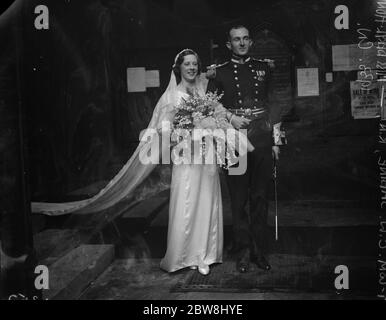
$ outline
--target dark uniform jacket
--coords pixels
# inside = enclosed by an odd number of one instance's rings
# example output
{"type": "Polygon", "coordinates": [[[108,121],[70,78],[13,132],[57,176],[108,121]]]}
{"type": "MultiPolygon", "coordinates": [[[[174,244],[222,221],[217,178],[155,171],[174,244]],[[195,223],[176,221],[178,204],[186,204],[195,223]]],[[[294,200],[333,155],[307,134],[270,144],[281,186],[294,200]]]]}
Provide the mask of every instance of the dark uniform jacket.
{"type": "Polygon", "coordinates": [[[272,144],[272,129],[274,125],[280,122],[280,113],[271,106],[268,100],[271,75],[271,71],[269,66],[266,62],[251,58],[247,58],[243,64],[234,59],[216,67],[215,75],[209,81],[207,90],[212,92],[223,93],[224,95],[221,102],[228,110],[238,115],[245,110],[248,118],[248,112],[253,111],[254,117],[258,121],[253,121],[248,129],[248,137],[253,135],[252,139],[255,146],[263,144],[272,144]],[[255,137],[257,133],[260,137],[255,137]]]}

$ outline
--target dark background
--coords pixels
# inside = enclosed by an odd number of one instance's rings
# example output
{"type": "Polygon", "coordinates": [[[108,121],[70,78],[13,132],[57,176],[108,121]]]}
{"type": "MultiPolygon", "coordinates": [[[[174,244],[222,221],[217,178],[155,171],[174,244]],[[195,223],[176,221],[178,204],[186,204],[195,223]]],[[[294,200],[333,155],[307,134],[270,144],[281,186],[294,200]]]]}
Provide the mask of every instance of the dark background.
{"type": "MultiPolygon", "coordinates": [[[[308,213],[305,227],[280,229],[280,244],[273,244],[277,252],[310,254],[363,255],[376,256],[376,226],[350,227],[347,211],[355,217],[355,207],[360,206],[373,222],[379,202],[379,177],[376,153],[380,119],[352,120],[350,103],[350,81],[357,79],[357,72],[333,72],[333,83],[325,83],[325,72],[332,72],[332,45],[358,43],[357,23],[374,31],[375,0],[295,0],[253,1],[157,0],[60,0],[54,1],[18,0],[7,17],[0,16],[0,237],[1,259],[14,268],[0,274],[0,297],[10,292],[33,291],[34,267],[42,257],[57,257],[83,243],[115,243],[120,258],[131,256],[133,250],[139,256],[162,256],[166,245],[165,228],[153,229],[147,233],[148,224],[124,217],[114,220],[114,216],[129,210],[124,202],[105,212],[83,217],[45,217],[30,214],[30,201],[67,201],[91,197],[104,187],[124,165],[137,145],[139,131],[146,127],[156,103],[168,83],[172,64],[176,53],[185,48],[192,48],[199,53],[204,66],[225,61],[229,54],[225,46],[226,32],[231,25],[239,22],[248,26],[256,45],[251,52],[254,57],[275,59],[274,92],[271,102],[281,105],[289,144],[282,149],[278,180],[279,204],[291,210],[290,222],[298,222],[298,209],[308,213]],[[126,70],[129,66],[160,70],[161,86],[143,93],[127,93],[126,70]],[[320,77],[320,96],[305,98],[296,97],[296,67],[318,67],[320,77]],[[308,223],[330,207],[337,208],[334,220],[339,222],[340,212],[347,227],[319,227],[308,223]],[[334,8],[343,3],[350,9],[350,30],[339,31],[334,28],[334,8]],[[34,8],[41,4],[47,5],[50,11],[50,30],[36,30],[34,8]],[[29,256],[26,260],[13,261],[23,255],[29,256]]],[[[160,166],[136,193],[137,198],[146,199],[166,187],[170,178],[170,167],[160,166]]],[[[152,204],[150,199],[135,207],[144,215],[152,204]]],[[[154,219],[153,212],[146,219],[154,219]]]]}
{"type": "MultiPolygon", "coordinates": [[[[175,54],[184,48],[192,48],[200,54],[204,66],[227,60],[228,52],[225,46],[225,32],[231,24],[242,23],[247,25],[258,44],[264,37],[264,29],[270,37],[277,39],[277,45],[288,58],[287,66],[289,80],[285,123],[289,144],[283,151],[279,170],[281,191],[280,198],[287,200],[354,200],[375,206],[377,202],[376,160],[373,154],[376,148],[377,120],[353,120],[351,115],[349,81],[356,79],[356,72],[334,72],[334,82],[329,84],[324,81],[325,72],[332,72],[331,45],[357,43],[356,23],[371,27],[375,2],[362,0],[342,1],[329,0],[255,1],[240,0],[236,2],[193,0],[168,1],[144,0],[128,0],[36,1],[24,1],[20,17],[21,24],[17,34],[4,34],[9,38],[1,55],[1,68],[6,68],[14,58],[12,51],[16,45],[21,53],[21,98],[25,107],[25,133],[30,174],[29,181],[32,201],[62,201],[90,196],[114,176],[130,156],[137,143],[139,131],[146,127],[156,102],[166,87],[175,54]],[[160,70],[161,87],[142,93],[127,93],[126,68],[138,66],[160,70]],[[296,98],[295,67],[319,67],[321,97],[296,98]],[[345,3],[350,9],[350,30],[339,31],[334,28],[334,7],[345,3]],[[34,7],[39,4],[46,4],[50,11],[50,30],[36,30],[34,26],[34,7]],[[219,47],[211,51],[211,41],[219,47]],[[84,191],[90,184],[96,187],[84,191]]],[[[255,46],[253,56],[270,58],[268,51],[255,46]]],[[[9,95],[15,90],[14,86],[5,86],[4,92],[9,95]]],[[[3,160],[7,151],[6,142],[1,140],[3,160]]],[[[7,176],[6,164],[13,160],[6,160],[2,175],[7,176]]]]}

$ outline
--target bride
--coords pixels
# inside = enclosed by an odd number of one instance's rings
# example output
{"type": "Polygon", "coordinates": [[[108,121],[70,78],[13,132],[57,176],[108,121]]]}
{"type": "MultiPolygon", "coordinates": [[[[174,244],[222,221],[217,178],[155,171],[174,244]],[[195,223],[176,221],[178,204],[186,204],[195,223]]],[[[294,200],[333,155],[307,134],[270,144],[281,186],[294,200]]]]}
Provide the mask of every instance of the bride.
{"type": "MultiPolygon", "coordinates": [[[[204,275],[209,274],[211,264],[222,262],[223,246],[223,223],[221,189],[218,169],[215,163],[211,164],[173,164],[169,210],[169,217],[166,253],[159,265],[165,271],[172,272],[189,267],[197,270],[204,275]]],[[[84,214],[102,211],[129,197],[157,165],[157,162],[145,163],[142,156],[159,147],[159,134],[165,127],[165,123],[169,123],[169,131],[176,112],[176,106],[184,99],[188,98],[192,94],[204,96],[207,82],[200,74],[201,67],[199,57],[193,50],[185,49],[176,56],[168,87],[158,102],[153,112],[152,118],[146,130],[141,133],[140,143],[132,156],[116,176],[97,194],[91,198],[79,201],[63,203],[54,203],[32,202],[32,212],[55,216],[67,214],[84,214]],[[149,139],[144,139],[145,134],[149,139]]],[[[254,148],[241,133],[238,137],[238,146],[241,150],[250,151],[254,148]]],[[[157,153],[157,158],[169,152],[171,146],[162,144],[162,150],[157,153]]],[[[226,109],[219,105],[223,113],[227,114],[226,109]]],[[[228,128],[232,126],[227,122],[228,128]]]]}
{"type": "MultiPolygon", "coordinates": [[[[209,273],[209,265],[222,262],[223,244],[223,225],[221,192],[219,174],[214,164],[173,164],[169,210],[169,220],[166,256],[161,260],[160,267],[170,273],[186,267],[197,269],[200,273],[205,275],[209,273]]],[[[173,68],[172,81],[176,81],[173,105],[177,105],[183,98],[187,98],[193,92],[200,95],[205,95],[205,89],[200,77],[200,61],[198,55],[190,49],[185,49],[177,55],[173,68]]]]}

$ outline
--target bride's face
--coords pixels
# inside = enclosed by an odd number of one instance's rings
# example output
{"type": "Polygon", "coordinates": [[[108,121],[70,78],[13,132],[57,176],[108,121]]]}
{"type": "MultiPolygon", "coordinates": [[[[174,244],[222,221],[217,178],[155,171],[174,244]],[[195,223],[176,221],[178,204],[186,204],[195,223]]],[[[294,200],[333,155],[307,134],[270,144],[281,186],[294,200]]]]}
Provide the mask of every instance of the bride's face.
{"type": "Polygon", "coordinates": [[[195,79],[198,73],[198,64],[197,57],[194,55],[186,55],[185,57],[184,55],[184,60],[180,67],[181,74],[181,78],[188,82],[193,82],[195,79]]]}

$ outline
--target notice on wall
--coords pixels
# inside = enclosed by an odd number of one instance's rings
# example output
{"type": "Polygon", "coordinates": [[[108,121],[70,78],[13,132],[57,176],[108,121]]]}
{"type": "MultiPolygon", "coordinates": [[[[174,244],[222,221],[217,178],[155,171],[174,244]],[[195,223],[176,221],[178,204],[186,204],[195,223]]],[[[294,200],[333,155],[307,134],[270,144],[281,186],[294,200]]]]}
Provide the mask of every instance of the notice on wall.
{"type": "Polygon", "coordinates": [[[160,78],[159,71],[157,70],[149,70],[147,71],[146,72],[146,87],[151,88],[155,88],[160,87],[160,78]]]}
{"type": "Polygon", "coordinates": [[[375,66],[377,56],[376,47],[374,46],[368,49],[364,49],[358,46],[358,44],[350,44],[348,45],[336,45],[332,46],[332,51],[333,71],[347,71],[360,70],[360,65],[371,66],[375,66]]]}
{"type": "Polygon", "coordinates": [[[146,92],[146,72],[145,68],[141,67],[138,67],[134,68],[127,68],[127,78],[128,92],[146,92]]]}
{"type": "Polygon", "coordinates": [[[333,73],[329,72],[325,74],[325,81],[329,83],[332,83],[333,81],[333,73]]]}
{"type": "Polygon", "coordinates": [[[381,84],[375,81],[369,86],[364,90],[360,82],[356,81],[350,81],[351,101],[351,105],[352,115],[354,119],[368,119],[380,117],[381,109],[381,84]]]}
{"type": "Polygon", "coordinates": [[[298,96],[301,97],[315,96],[319,96],[319,69],[317,68],[297,68],[297,82],[298,96]]]}

